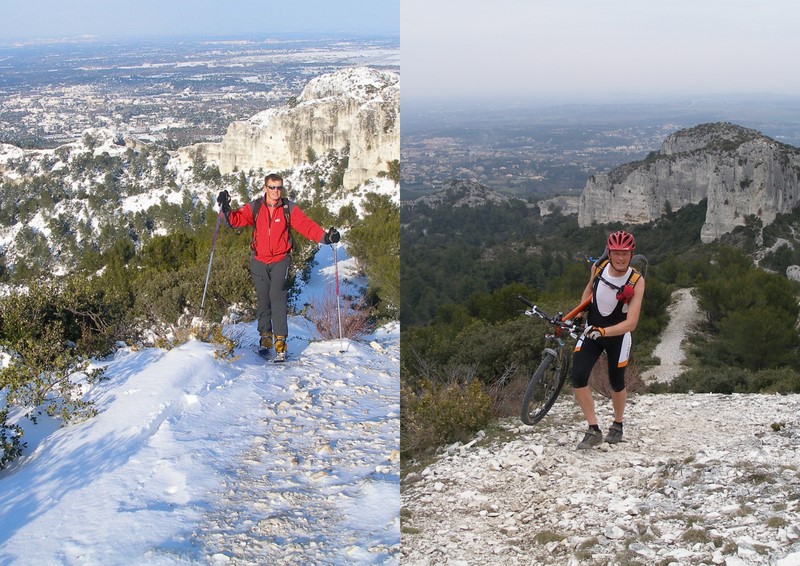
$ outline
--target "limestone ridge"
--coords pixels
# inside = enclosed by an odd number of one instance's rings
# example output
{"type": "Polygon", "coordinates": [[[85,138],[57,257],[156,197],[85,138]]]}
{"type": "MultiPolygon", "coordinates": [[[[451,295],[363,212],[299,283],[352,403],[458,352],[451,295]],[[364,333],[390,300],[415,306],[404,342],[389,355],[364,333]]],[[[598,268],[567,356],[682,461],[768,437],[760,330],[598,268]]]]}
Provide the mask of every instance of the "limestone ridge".
{"type": "Polygon", "coordinates": [[[709,242],[745,223],[746,216],[754,215],[769,225],[778,214],[792,211],[800,201],[800,149],[775,141],[754,130],[728,123],[709,123],[678,131],[667,138],[658,152],[653,152],[644,160],[623,165],[607,174],[596,174],[589,179],[580,198],[579,225],[583,227],[596,223],[603,224],[617,221],[632,224],[651,222],[661,216],[668,206],[673,210],[708,199],[707,215],[701,233],[702,242],[709,242]]]}
{"type": "Polygon", "coordinates": [[[297,99],[290,104],[258,113],[248,120],[233,122],[228,128],[222,142],[197,144],[180,150],[187,158],[196,150],[202,151],[208,162],[216,162],[222,174],[262,168],[269,173],[290,169],[307,160],[309,147],[319,156],[331,150],[339,151],[349,144],[349,164],[344,177],[344,188],[351,189],[387,170],[387,162],[400,159],[399,115],[399,76],[393,73],[367,68],[350,68],[319,76],[311,80],[297,99]]]}
{"type": "Polygon", "coordinates": [[[510,197],[498,192],[494,191],[474,180],[463,180],[453,179],[445,184],[441,190],[419,198],[406,204],[413,207],[418,204],[425,204],[433,208],[443,205],[447,205],[451,207],[467,206],[472,207],[483,206],[490,202],[495,203],[504,203],[509,201],[510,197]]]}

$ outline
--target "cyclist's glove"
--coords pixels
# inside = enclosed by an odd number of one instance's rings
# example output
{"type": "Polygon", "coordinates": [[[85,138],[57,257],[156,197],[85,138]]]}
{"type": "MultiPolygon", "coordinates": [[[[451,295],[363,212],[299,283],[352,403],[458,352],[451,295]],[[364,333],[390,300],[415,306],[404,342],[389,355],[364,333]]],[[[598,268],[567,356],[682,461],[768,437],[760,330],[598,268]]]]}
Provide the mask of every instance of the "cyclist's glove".
{"type": "Polygon", "coordinates": [[[595,326],[589,326],[586,330],[585,336],[593,340],[596,340],[604,336],[605,336],[605,331],[603,328],[595,326]]]}

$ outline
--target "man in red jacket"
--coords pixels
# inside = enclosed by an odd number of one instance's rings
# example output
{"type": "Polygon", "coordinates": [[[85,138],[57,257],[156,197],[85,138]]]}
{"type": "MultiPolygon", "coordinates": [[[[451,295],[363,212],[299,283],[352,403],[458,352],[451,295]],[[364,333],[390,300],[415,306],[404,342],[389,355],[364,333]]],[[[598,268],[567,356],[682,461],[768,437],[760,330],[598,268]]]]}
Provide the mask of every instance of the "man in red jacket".
{"type": "Polygon", "coordinates": [[[276,354],[275,361],[285,361],[288,330],[287,284],[292,244],[290,228],[294,229],[310,240],[326,244],[337,243],[341,237],[335,228],[330,228],[327,232],[304,214],[301,209],[288,199],[282,197],[283,179],[279,174],[266,175],[263,195],[234,211],[230,208],[230,197],[227,191],[220,192],[217,201],[229,226],[236,228],[253,225],[250,268],[257,295],[257,315],[260,338],[260,353],[264,355],[269,353],[274,344],[276,354]]]}

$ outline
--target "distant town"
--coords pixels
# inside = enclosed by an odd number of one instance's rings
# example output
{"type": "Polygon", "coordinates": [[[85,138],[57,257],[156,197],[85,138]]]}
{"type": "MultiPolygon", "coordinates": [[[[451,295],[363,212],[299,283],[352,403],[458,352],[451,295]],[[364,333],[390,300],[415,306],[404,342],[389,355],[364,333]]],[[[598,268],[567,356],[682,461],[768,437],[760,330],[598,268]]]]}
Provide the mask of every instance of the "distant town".
{"type": "Polygon", "coordinates": [[[232,121],[246,119],[260,111],[284,104],[299,93],[311,77],[347,66],[367,65],[399,72],[399,37],[308,37],[287,34],[258,38],[204,38],[113,42],[85,41],[50,43],[0,44],[0,142],[27,148],[51,148],[76,139],[88,128],[107,127],[142,140],[156,142],[170,149],[201,141],[218,141],[232,121]]]}

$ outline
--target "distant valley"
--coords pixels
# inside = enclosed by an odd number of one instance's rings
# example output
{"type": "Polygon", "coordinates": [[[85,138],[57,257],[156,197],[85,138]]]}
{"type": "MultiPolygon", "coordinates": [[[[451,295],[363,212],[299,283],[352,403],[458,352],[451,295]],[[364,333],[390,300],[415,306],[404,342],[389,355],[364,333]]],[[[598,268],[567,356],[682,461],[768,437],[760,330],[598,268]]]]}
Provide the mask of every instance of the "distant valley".
{"type": "Polygon", "coordinates": [[[117,41],[63,41],[55,43],[0,43],[0,142],[28,148],[52,148],[78,139],[86,128],[110,128],[172,149],[201,141],[219,141],[232,121],[245,119],[268,108],[280,106],[299,94],[308,81],[316,75],[348,67],[363,66],[399,72],[399,37],[356,37],[344,35],[325,37],[278,33],[255,37],[206,37],[117,41]]]}
{"type": "Polygon", "coordinates": [[[490,188],[525,198],[541,199],[558,195],[579,196],[590,176],[605,173],[623,164],[645,158],[652,151],[657,151],[666,137],[678,130],[709,122],[727,121],[756,130],[780,142],[800,147],[800,100],[765,96],[739,99],[709,98],[622,103],[478,104],[457,103],[446,105],[404,103],[402,126],[402,177],[401,196],[405,201],[440,189],[451,179],[473,179],[490,188]]]}

